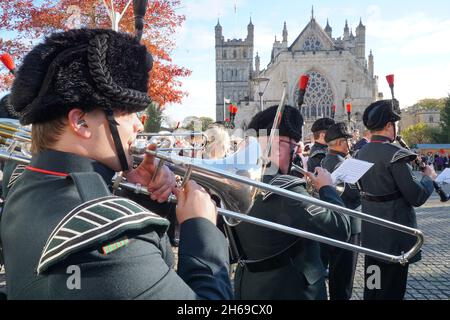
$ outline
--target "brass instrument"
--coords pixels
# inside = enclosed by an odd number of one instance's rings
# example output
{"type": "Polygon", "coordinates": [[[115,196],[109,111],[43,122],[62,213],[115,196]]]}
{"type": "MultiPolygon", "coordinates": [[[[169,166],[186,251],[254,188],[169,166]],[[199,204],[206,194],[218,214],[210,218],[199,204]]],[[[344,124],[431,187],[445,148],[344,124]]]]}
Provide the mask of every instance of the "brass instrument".
{"type": "Polygon", "coordinates": [[[201,132],[185,132],[179,133],[163,132],[158,133],[139,133],[137,137],[136,143],[132,144],[135,146],[138,145],[140,149],[144,146],[151,144],[156,144],[157,148],[161,151],[174,152],[178,153],[182,151],[187,152],[203,151],[205,146],[207,142],[207,138],[205,134],[201,132]],[[186,140],[182,141],[178,140],[181,138],[189,138],[193,141],[188,141],[186,140]],[[196,142],[197,137],[202,137],[202,142],[200,143],[196,142]],[[187,143],[190,146],[186,146],[187,143]]]}
{"type": "MultiPolygon", "coordinates": [[[[168,162],[169,167],[177,174],[184,174],[184,182],[188,181],[191,177],[220,198],[225,208],[218,208],[218,213],[224,216],[226,223],[232,226],[242,222],[246,222],[320,242],[341,248],[365,254],[388,262],[405,264],[418,253],[424,241],[422,231],[408,227],[336,205],[308,196],[303,195],[260,182],[262,169],[262,164],[258,157],[260,150],[258,142],[254,139],[249,139],[246,147],[235,154],[222,160],[205,160],[176,156],[166,152],[145,150],[145,152],[160,159],[160,163],[168,162]],[[345,214],[392,229],[415,236],[417,240],[414,246],[407,252],[399,256],[388,254],[297,229],[247,215],[257,194],[262,191],[269,192],[345,214]]],[[[149,194],[145,187],[129,183],[125,181],[116,180],[112,182],[117,186],[141,194],[149,194]]],[[[14,151],[10,152],[0,151],[0,158],[19,162],[25,164],[29,163],[30,157],[20,155],[14,151]]],[[[176,202],[176,197],[170,196],[169,201],[176,202]]]]}
{"type": "MultiPolygon", "coordinates": [[[[293,163],[292,164],[291,171],[300,173],[306,177],[306,175],[308,172],[308,171],[297,165],[293,163]]],[[[306,187],[307,191],[310,195],[314,195],[315,193],[314,187],[312,185],[309,180],[310,179],[305,178],[306,183],[306,187]]],[[[340,183],[335,186],[335,187],[337,191],[340,196],[344,193],[345,189],[345,183],[340,183]]]]}
{"type": "MultiPolygon", "coordinates": [[[[219,208],[218,213],[224,216],[227,224],[234,226],[241,222],[246,222],[269,228],[341,248],[369,255],[379,259],[393,263],[405,264],[418,253],[423,243],[423,235],[420,230],[408,227],[330,203],[308,196],[303,195],[260,182],[263,165],[259,158],[260,150],[258,142],[250,137],[246,148],[227,158],[220,160],[203,160],[171,155],[164,152],[145,150],[140,150],[155,157],[168,164],[169,168],[175,173],[184,175],[183,181],[185,182],[191,178],[217,195],[225,206],[225,209],[219,208]],[[270,192],[295,200],[314,205],[361,219],[382,226],[412,235],[417,238],[415,245],[407,252],[398,256],[347,243],[330,238],[253,217],[247,215],[254,202],[255,196],[263,192],[270,192]]],[[[142,194],[149,194],[145,187],[118,180],[114,182],[116,186],[142,194]]],[[[168,201],[176,202],[176,198],[172,195],[168,201]]]]}
{"type": "Polygon", "coordinates": [[[11,160],[16,161],[22,164],[27,164],[31,158],[30,146],[31,140],[31,133],[29,128],[20,126],[19,121],[14,119],[0,118],[0,159],[7,160],[11,160]]]}

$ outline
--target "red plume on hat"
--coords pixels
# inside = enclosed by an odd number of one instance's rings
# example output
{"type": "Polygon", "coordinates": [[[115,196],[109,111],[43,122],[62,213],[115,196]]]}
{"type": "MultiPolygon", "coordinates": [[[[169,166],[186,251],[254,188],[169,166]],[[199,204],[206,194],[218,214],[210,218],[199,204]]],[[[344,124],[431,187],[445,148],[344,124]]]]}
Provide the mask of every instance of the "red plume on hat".
{"type": "Polygon", "coordinates": [[[302,75],[300,79],[299,85],[299,89],[302,90],[306,90],[309,80],[309,76],[305,75],[302,75]]]}
{"type": "Polygon", "coordinates": [[[334,119],[336,111],[336,106],[334,103],[331,108],[331,115],[333,119],[334,119]]]}
{"type": "Polygon", "coordinates": [[[389,85],[391,92],[392,97],[392,101],[394,101],[395,97],[394,96],[394,74],[391,74],[386,76],[386,79],[389,85]]]}
{"type": "Polygon", "coordinates": [[[306,91],[309,80],[309,76],[307,75],[303,75],[300,77],[299,84],[299,92],[298,103],[298,107],[301,107],[303,104],[306,91]]]}
{"type": "Polygon", "coordinates": [[[394,74],[390,74],[392,75],[387,75],[386,78],[388,83],[390,87],[393,87],[394,85],[394,74]]]}
{"type": "Polygon", "coordinates": [[[1,62],[2,62],[9,71],[10,71],[13,75],[15,70],[15,66],[12,56],[7,53],[3,53],[0,57],[1,62]]]}
{"type": "Polygon", "coordinates": [[[346,105],[347,113],[351,113],[352,109],[352,107],[351,103],[349,103],[346,105]]]}

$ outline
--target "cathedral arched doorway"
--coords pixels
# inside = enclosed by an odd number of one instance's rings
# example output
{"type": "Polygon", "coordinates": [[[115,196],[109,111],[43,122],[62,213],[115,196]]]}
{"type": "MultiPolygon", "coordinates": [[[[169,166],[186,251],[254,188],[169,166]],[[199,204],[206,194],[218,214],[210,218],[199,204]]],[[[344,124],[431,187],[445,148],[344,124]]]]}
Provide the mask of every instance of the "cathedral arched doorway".
{"type": "MultiPolygon", "coordinates": [[[[304,99],[304,103],[302,107],[302,113],[306,121],[307,120],[312,120],[323,117],[331,117],[331,112],[334,101],[334,97],[333,92],[330,85],[328,81],[320,72],[316,71],[310,71],[306,74],[309,76],[309,82],[304,99]]],[[[297,85],[297,88],[295,94],[295,101],[297,101],[299,90],[297,85]]]]}

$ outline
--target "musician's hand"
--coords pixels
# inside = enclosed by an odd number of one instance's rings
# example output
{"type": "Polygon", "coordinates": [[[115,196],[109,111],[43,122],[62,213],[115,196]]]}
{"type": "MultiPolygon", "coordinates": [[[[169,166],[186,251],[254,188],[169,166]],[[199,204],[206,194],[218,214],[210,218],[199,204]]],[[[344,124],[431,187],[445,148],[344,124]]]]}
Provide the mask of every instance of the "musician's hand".
{"type": "MultiPolygon", "coordinates": [[[[128,172],[125,176],[129,182],[146,186],[151,195],[151,199],[161,203],[166,202],[176,185],[175,177],[168,167],[164,166],[161,167],[153,182],[152,180],[158,164],[158,159],[151,155],[145,154],[144,159],[140,165],[135,169],[128,172]]],[[[153,144],[148,147],[149,150],[156,150],[156,145],[153,144]]]]}
{"type": "Polygon", "coordinates": [[[437,174],[434,169],[430,166],[426,165],[423,170],[423,174],[429,177],[433,180],[435,180],[437,178],[437,174]]]}
{"type": "Polygon", "coordinates": [[[215,226],[217,217],[217,209],[209,194],[205,190],[205,189],[193,181],[189,181],[183,189],[175,188],[174,193],[178,200],[176,209],[177,219],[180,225],[187,220],[194,218],[204,218],[210,220],[215,226]]]}
{"type": "Polygon", "coordinates": [[[314,174],[309,172],[308,171],[307,176],[310,180],[311,181],[314,188],[317,192],[323,187],[326,186],[333,185],[333,181],[332,180],[331,175],[326,169],[319,167],[317,167],[315,171],[316,174],[314,174]]]}

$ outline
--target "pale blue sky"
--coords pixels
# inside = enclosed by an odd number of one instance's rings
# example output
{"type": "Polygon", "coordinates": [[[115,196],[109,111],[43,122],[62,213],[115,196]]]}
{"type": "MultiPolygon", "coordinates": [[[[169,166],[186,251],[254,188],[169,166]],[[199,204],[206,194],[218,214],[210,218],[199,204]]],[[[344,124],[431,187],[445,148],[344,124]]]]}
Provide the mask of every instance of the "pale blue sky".
{"type": "MultiPolygon", "coordinates": [[[[379,90],[389,97],[388,88],[383,76],[390,73],[396,74],[396,95],[402,106],[410,105],[425,97],[444,97],[450,92],[450,1],[446,0],[419,1],[415,0],[403,1],[333,0],[315,0],[303,1],[295,0],[183,0],[178,12],[186,15],[186,21],[176,34],[177,49],[173,53],[174,62],[192,70],[192,75],[188,78],[183,79],[183,89],[190,94],[180,105],[167,106],[165,113],[178,122],[189,115],[215,117],[215,68],[214,27],[219,16],[225,38],[245,38],[250,15],[255,26],[255,50],[261,57],[261,68],[265,67],[269,61],[271,50],[275,35],[280,39],[284,21],[286,21],[289,33],[289,44],[293,41],[308,23],[311,15],[311,7],[314,6],[314,13],[317,21],[323,28],[328,18],[333,30],[333,37],[342,36],[346,18],[350,28],[355,29],[361,17],[366,29],[366,55],[372,49],[375,59],[375,74],[380,76],[379,90]]],[[[0,37],[6,35],[0,29],[0,37]]]]}
{"type": "Polygon", "coordinates": [[[410,105],[425,97],[444,97],[450,92],[450,2],[445,0],[416,1],[392,1],[342,0],[338,1],[324,0],[295,1],[291,0],[185,0],[180,11],[186,15],[186,22],[177,35],[177,49],[174,53],[174,62],[193,70],[192,76],[184,81],[184,88],[190,94],[181,105],[167,106],[166,114],[178,121],[189,115],[205,115],[215,118],[215,70],[214,27],[219,16],[225,38],[245,38],[250,15],[255,26],[255,53],[260,52],[262,69],[269,63],[271,50],[275,35],[280,39],[284,20],[287,22],[290,44],[296,38],[310,20],[312,6],[314,6],[314,14],[319,24],[325,28],[327,17],[333,29],[333,37],[342,36],[346,18],[350,28],[355,29],[361,17],[366,29],[366,55],[372,48],[375,59],[375,73],[380,76],[379,88],[388,98],[389,89],[383,76],[392,73],[396,74],[396,96],[400,101],[402,106],[410,105]],[[236,2],[237,12],[233,11],[236,2]]]}

